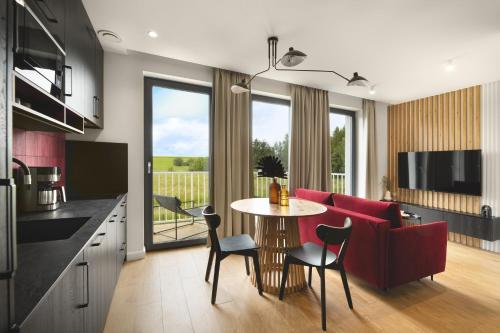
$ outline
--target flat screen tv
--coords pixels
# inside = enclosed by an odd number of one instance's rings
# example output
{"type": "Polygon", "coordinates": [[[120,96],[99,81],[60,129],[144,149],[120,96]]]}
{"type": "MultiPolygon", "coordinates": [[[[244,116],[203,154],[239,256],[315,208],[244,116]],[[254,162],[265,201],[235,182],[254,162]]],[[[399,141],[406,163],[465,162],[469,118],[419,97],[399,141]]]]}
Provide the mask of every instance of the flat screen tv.
{"type": "Polygon", "coordinates": [[[430,191],[454,193],[473,195],[480,196],[482,191],[481,154],[481,150],[461,150],[457,151],[398,152],[398,178],[399,188],[425,190],[430,191]]]}

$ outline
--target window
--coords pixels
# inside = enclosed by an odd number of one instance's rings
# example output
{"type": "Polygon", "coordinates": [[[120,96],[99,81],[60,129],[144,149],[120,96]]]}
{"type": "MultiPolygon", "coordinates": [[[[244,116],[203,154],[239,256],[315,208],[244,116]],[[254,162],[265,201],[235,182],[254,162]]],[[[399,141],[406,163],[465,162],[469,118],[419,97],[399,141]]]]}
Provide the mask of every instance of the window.
{"type": "MultiPolygon", "coordinates": [[[[289,150],[290,112],[290,101],[281,99],[257,95],[252,95],[252,151],[254,174],[254,196],[259,197],[267,197],[269,185],[272,180],[267,178],[259,178],[255,169],[260,159],[265,156],[272,155],[278,157],[288,173],[289,150]]],[[[288,180],[277,180],[281,184],[288,184],[288,180]]]]}
{"type": "Polygon", "coordinates": [[[354,112],[335,108],[330,108],[330,139],[331,145],[332,181],[332,192],[348,194],[353,195],[355,186],[354,182],[355,142],[355,117],[354,112]]]}

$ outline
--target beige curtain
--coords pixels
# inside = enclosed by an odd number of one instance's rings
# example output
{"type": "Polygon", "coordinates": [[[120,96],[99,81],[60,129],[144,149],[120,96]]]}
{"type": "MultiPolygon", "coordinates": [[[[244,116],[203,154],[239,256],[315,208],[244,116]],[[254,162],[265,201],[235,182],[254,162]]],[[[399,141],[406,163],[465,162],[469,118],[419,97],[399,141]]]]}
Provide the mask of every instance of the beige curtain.
{"type": "MultiPolygon", "coordinates": [[[[366,198],[376,200],[380,199],[380,180],[378,179],[377,168],[377,158],[376,160],[377,153],[376,149],[377,145],[376,138],[376,121],[375,102],[371,100],[367,100],[363,99],[362,106],[362,112],[361,117],[364,142],[365,149],[362,152],[363,156],[360,165],[364,174],[365,181],[361,183],[362,187],[364,182],[364,190],[366,198]]],[[[362,193],[359,194],[363,197],[362,193]]]]}
{"type": "Polygon", "coordinates": [[[254,234],[254,224],[249,224],[249,216],[233,211],[229,205],[234,201],[245,198],[249,198],[251,193],[251,175],[250,152],[251,141],[250,126],[251,122],[250,115],[250,93],[233,94],[230,89],[233,84],[239,82],[244,78],[248,80],[248,76],[241,74],[215,68],[213,83],[213,118],[212,185],[212,199],[215,210],[221,217],[221,226],[218,230],[221,236],[230,236],[245,233],[254,234]]]}
{"type": "Polygon", "coordinates": [[[329,113],[329,107],[328,92],[321,90],[299,86],[292,86],[292,118],[291,131],[289,183],[290,193],[294,193],[295,189],[300,187],[326,191],[331,191],[331,175],[329,113]]]}

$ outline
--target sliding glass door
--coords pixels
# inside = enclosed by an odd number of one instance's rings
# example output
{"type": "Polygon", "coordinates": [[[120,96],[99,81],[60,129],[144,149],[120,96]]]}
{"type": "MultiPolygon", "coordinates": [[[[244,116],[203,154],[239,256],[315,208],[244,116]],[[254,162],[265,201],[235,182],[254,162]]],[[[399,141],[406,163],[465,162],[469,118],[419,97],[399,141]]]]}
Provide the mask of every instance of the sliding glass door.
{"type": "Polygon", "coordinates": [[[145,209],[145,241],[147,249],[163,248],[205,243],[207,236],[207,228],[200,211],[210,202],[209,176],[210,124],[211,88],[183,83],[150,78],[145,78],[145,209]]]}
{"type": "Polygon", "coordinates": [[[332,192],[353,195],[355,194],[355,158],[356,154],[355,133],[355,112],[336,108],[330,108],[330,130],[331,158],[332,172],[331,176],[332,188],[332,192]]]}

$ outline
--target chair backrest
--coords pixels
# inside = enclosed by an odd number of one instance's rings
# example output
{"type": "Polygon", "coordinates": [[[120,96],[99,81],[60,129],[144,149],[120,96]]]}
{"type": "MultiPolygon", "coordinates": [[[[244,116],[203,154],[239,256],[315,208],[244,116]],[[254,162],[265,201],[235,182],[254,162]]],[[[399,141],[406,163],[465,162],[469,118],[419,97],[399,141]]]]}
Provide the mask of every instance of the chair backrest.
{"type": "Polygon", "coordinates": [[[161,207],[176,213],[181,206],[182,202],[177,197],[167,196],[155,195],[155,198],[161,207]]]}
{"type": "Polygon", "coordinates": [[[209,235],[212,246],[216,250],[217,254],[221,252],[220,246],[218,238],[217,231],[216,231],[221,222],[220,215],[216,214],[212,206],[208,206],[203,209],[202,213],[206,221],[209,235]]]}
{"type": "Polygon", "coordinates": [[[325,265],[327,249],[327,245],[341,245],[337,257],[336,262],[342,266],[352,229],[352,223],[350,218],[346,217],[343,227],[336,227],[322,224],[318,225],[316,229],[316,233],[318,237],[324,243],[323,248],[321,262],[322,266],[325,265]]]}

